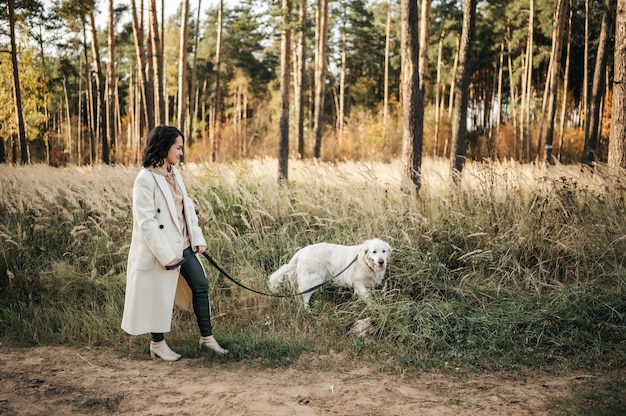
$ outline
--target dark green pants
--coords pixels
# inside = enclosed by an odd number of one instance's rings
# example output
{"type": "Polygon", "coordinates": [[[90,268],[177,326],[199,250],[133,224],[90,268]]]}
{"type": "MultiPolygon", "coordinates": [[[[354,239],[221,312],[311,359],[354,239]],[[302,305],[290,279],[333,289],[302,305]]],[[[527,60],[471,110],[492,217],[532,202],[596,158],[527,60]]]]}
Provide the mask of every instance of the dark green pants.
{"type": "MultiPolygon", "coordinates": [[[[192,293],[192,300],[193,306],[201,336],[208,336],[212,335],[212,329],[210,317],[210,310],[208,292],[208,282],[201,264],[196,256],[190,255],[192,251],[191,247],[184,250],[183,255],[189,259],[181,266],[180,273],[186,281],[191,289],[192,293]]],[[[152,340],[156,342],[162,341],[165,336],[161,333],[152,333],[152,340]]]]}

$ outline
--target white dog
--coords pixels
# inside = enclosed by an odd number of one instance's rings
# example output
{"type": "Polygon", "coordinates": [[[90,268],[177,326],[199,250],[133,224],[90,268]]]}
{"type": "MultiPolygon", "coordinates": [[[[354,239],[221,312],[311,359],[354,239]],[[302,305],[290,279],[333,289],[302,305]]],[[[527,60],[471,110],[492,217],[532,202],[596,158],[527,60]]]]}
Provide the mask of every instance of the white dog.
{"type": "MultiPolygon", "coordinates": [[[[370,239],[359,245],[349,246],[327,243],[320,243],[307,246],[296,252],[288,264],[283,265],[269,277],[269,287],[274,293],[283,284],[287,283],[296,288],[298,293],[302,292],[334,277],[350,264],[356,256],[356,261],[330,283],[339,286],[353,288],[356,295],[362,297],[367,295],[367,290],[378,286],[382,283],[392,249],[388,243],[379,239],[370,239]]],[[[302,300],[305,308],[309,309],[309,301],[314,291],[302,295],[302,300]]]]}

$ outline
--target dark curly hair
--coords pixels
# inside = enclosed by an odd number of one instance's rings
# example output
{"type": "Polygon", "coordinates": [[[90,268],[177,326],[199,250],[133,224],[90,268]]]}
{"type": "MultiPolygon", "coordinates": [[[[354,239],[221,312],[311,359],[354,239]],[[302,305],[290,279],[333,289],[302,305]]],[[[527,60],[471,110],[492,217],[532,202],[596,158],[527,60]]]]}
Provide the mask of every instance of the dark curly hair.
{"type": "Polygon", "coordinates": [[[162,166],[164,163],[164,159],[167,157],[169,150],[179,136],[183,137],[183,144],[184,142],[184,135],[176,127],[159,125],[150,132],[148,136],[148,142],[143,154],[143,158],[142,163],[143,167],[152,167],[162,166]]]}

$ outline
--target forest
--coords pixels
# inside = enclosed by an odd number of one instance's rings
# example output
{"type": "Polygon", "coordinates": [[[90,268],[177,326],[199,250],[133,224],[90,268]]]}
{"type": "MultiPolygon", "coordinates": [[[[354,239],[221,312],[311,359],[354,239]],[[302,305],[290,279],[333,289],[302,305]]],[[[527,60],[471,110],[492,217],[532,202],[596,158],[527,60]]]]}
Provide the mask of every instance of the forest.
{"type": "Polygon", "coordinates": [[[506,414],[626,415],[626,53],[626,0],[181,0],[0,0],[0,355],[0,414],[244,414],[249,405],[267,406],[246,414],[506,414]],[[149,361],[149,334],[130,337],[121,330],[132,223],[132,188],[150,129],[160,124],[176,125],[184,134],[184,162],[179,166],[207,239],[207,252],[231,275],[248,287],[265,293],[269,276],[305,245],[323,241],[351,244],[377,236],[394,247],[385,282],[366,299],[355,298],[351,290],[328,286],[314,296],[311,313],[303,311],[299,298],[261,296],[230,283],[217,268],[207,266],[212,320],[227,357],[199,349],[196,316],[176,309],[168,342],[185,357],[178,367],[149,361]],[[371,324],[371,333],[361,337],[350,332],[365,317],[371,324]],[[325,376],[330,373],[355,384],[348,390],[325,376]],[[296,387],[279,397],[265,395],[284,384],[296,387]],[[312,380],[320,380],[325,395],[313,396],[312,380]],[[364,386],[383,375],[390,381],[364,386]],[[224,394],[239,389],[246,397],[224,394]]]}
{"type": "Polygon", "coordinates": [[[164,15],[165,0],[96,1],[92,0],[6,0],[0,8],[0,118],[0,163],[45,163],[53,166],[103,163],[134,164],[140,159],[146,135],[155,124],[173,124],[186,134],[186,161],[213,162],[266,156],[303,159],[388,161],[409,154],[430,157],[575,163],[607,162],[624,168],[626,136],[624,86],[625,0],[436,0],[432,1],[336,0],[218,0],[203,9],[201,1],[183,0],[171,16],[164,15]]]}

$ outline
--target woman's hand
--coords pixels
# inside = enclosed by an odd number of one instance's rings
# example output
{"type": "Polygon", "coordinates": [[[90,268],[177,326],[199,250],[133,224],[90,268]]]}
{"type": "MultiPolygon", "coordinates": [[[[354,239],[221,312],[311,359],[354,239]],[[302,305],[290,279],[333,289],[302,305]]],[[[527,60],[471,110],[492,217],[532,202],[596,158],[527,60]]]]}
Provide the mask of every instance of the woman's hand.
{"type": "Polygon", "coordinates": [[[195,247],[198,254],[201,254],[205,252],[206,250],[206,246],[202,245],[200,245],[195,247]]]}

